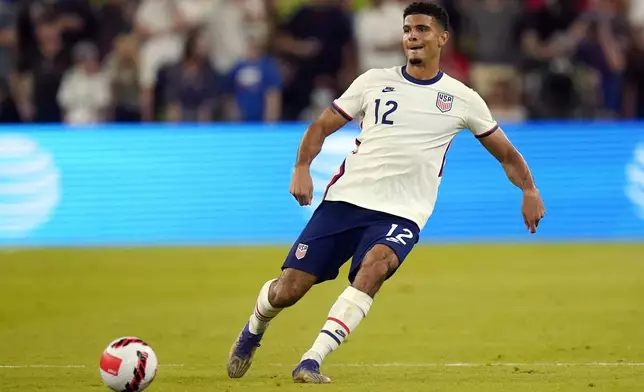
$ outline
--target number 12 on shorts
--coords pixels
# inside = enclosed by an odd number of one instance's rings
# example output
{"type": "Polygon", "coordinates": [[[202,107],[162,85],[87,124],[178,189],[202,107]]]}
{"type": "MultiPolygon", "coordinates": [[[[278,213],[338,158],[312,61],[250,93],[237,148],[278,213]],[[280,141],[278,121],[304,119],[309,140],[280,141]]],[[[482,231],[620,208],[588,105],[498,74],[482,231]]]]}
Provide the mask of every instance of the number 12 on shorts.
{"type": "Polygon", "coordinates": [[[392,224],[390,229],[386,236],[388,241],[400,243],[403,245],[407,245],[406,239],[413,239],[413,233],[409,229],[403,228],[401,231],[403,232],[394,236],[394,234],[398,228],[398,224],[392,224]]]}

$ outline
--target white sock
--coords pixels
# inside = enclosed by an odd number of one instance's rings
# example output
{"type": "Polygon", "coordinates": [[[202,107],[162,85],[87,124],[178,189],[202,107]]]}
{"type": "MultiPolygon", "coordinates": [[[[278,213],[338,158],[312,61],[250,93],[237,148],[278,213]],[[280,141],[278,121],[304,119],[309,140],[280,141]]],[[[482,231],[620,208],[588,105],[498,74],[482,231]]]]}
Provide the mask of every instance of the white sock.
{"type": "Polygon", "coordinates": [[[254,311],[249,320],[249,331],[256,335],[263,333],[268,326],[270,321],[283,309],[279,308],[274,308],[270,303],[268,299],[270,286],[276,279],[272,279],[265,283],[258,296],[254,311]]]}
{"type": "Polygon", "coordinates": [[[329,312],[328,318],[313,345],[312,348],[303,355],[302,360],[309,359],[316,360],[320,365],[325,357],[340,346],[340,345],[353,330],[357,327],[360,322],[367,314],[372,304],[373,300],[370,296],[350,286],[342,293],[329,312]]]}

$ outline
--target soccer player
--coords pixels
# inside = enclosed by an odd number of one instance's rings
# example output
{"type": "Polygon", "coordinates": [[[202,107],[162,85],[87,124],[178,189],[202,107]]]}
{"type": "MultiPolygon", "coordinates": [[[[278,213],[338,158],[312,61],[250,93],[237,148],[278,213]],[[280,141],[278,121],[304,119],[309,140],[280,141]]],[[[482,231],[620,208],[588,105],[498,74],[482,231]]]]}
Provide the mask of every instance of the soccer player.
{"type": "Polygon", "coordinates": [[[415,2],[404,10],[403,46],[407,59],[407,65],[386,69],[372,69],[359,76],[339,99],[306,130],[300,145],[289,191],[302,206],[311,204],[313,187],[309,166],[320,151],[326,137],[357,117],[362,119],[362,129],[353,152],[347,156],[338,173],[330,182],[319,206],[286,257],[280,277],[266,282],[260,291],[253,313],[232,347],[227,366],[228,375],[233,378],[242,377],[250,367],[253,356],[271,320],[303,297],[313,285],[336,278],[342,265],[352,257],[349,279],[350,283],[331,308],[327,319],[312,346],[303,356],[292,374],[294,382],[327,383],[331,380],[320,372],[320,366],[327,355],[336,350],[367,314],[383,282],[394,274],[418,240],[419,234],[433,210],[448,148],[455,134],[467,128],[502,165],[510,181],[523,191],[522,213],[527,230],[534,234],[546,211],[527,164],[496,123],[482,98],[471,89],[439,70],[440,51],[450,38],[448,14],[440,7],[431,3],[415,2]]]}

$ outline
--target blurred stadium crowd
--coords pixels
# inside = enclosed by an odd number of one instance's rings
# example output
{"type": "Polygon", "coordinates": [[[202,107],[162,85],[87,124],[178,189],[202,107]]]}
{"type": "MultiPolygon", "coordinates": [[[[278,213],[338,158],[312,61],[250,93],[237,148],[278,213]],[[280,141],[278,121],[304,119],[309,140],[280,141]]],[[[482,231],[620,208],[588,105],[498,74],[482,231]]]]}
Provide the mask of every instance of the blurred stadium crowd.
{"type": "MultiPolygon", "coordinates": [[[[63,122],[74,124],[151,121],[246,121],[312,120],[360,73],[372,67],[390,67],[405,63],[400,46],[402,30],[402,11],[408,0],[0,0],[0,122],[63,122]]],[[[505,121],[546,118],[644,118],[644,0],[441,0],[451,16],[452,40],[443,53],[442,70],[476,89],[485,98],[497,118],[505,121]]]]}

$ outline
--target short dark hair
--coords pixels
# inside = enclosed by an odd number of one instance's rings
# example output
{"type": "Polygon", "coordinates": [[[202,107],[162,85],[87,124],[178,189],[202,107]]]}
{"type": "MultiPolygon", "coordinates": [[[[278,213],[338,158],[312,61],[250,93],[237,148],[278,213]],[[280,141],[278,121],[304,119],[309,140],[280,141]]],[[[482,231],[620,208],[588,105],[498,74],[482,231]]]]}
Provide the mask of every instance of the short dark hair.
{"type": "Polygon", "coordinates": [[[438,5],[430,2],[418,1],[420,2],[414,2],[405,8],[403,18],[405,18],[409,15],[415,15],[420,14],[427,15],[432,17],[446,30],[450,29],[449,15],[445,9],[438,5]]]}

